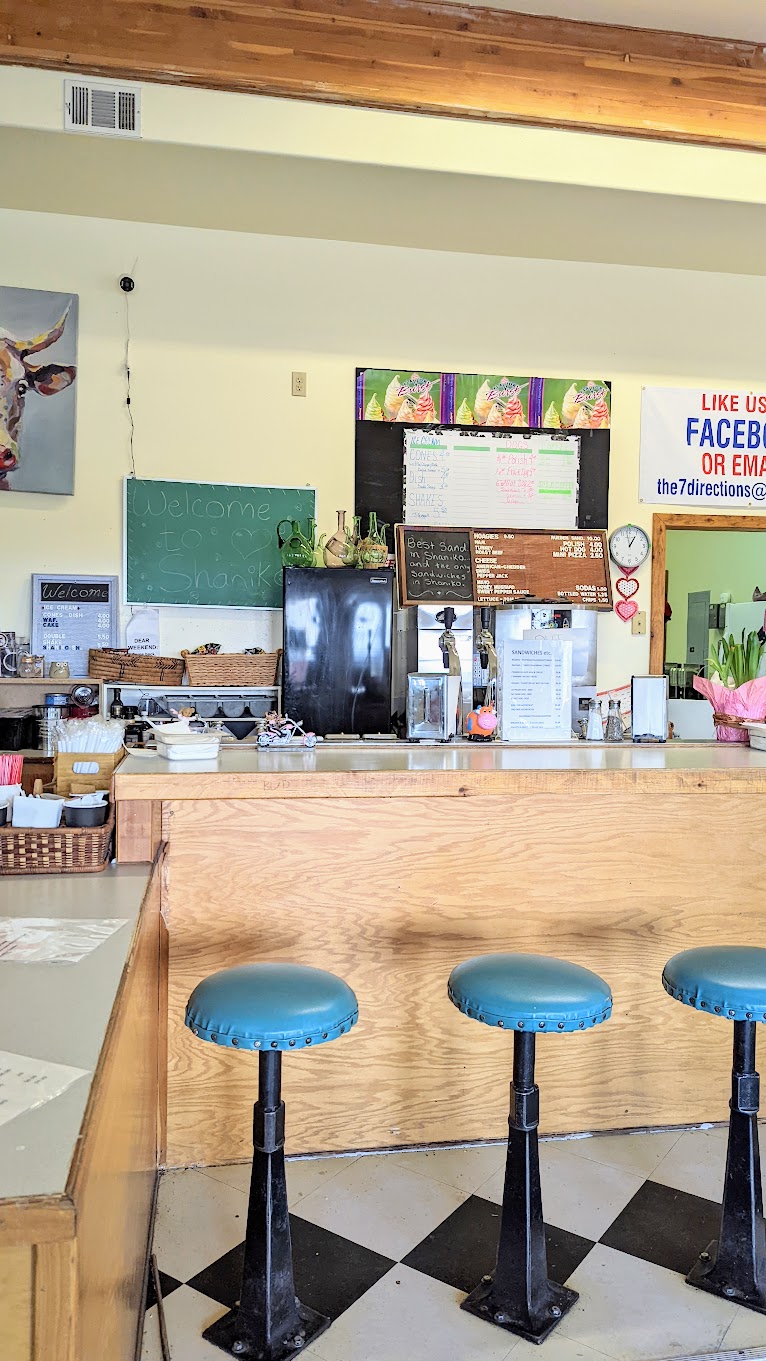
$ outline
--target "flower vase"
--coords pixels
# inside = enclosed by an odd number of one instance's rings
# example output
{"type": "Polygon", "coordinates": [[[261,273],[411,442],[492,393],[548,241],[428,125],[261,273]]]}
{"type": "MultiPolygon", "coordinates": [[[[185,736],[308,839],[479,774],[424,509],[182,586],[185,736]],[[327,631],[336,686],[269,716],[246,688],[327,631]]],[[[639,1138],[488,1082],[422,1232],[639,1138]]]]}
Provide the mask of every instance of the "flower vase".
{"type": "Polygon", "coordinates": [[[713,718],[718,741],[750,744],[746,722],[763,721],[766,717],[766,677],[760,677],[734,688],[694,675],[692,682],[695,690],[709,700],[714,710],[713,718]]]}

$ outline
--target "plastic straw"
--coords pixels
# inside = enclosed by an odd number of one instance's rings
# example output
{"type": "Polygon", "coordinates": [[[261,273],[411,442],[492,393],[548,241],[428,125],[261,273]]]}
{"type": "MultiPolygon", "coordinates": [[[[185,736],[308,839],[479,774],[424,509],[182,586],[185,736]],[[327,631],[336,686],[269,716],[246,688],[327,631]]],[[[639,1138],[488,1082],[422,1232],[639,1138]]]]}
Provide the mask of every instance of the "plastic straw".
{"type": "Polygon", "coordinates": [[[13,785],[20,784],[21,780],[23,761],[23,756],[15,754],[2,754],[0,757],[0,786],[5,785],[13,785]]]}

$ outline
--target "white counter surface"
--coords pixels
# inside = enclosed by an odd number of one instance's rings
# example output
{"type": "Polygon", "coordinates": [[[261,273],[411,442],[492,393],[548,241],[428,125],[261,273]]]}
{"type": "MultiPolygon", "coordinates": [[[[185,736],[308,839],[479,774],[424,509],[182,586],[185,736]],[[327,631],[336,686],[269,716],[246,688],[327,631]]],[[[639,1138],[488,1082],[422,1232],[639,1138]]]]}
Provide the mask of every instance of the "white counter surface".
{"type": "Polygon", "coordinates": [[[154,775],[180,777],[191,780],[196,774],[216,772],[231,775],[315,772],[321,774],[357,772],[514,771],[543,770],[577,771],[672,770],[702,771],[766,769],[766,752],[757,752],[740,743],[673,743],[650,745],[588,743],[575,741],[567,745],[531,746],[497,743],[482,745],[467,742],[434,746],[403,742],[392,744],[320,744],[314,749],[254,749],[223,748],[217,761],[177,762],[153,755],[129,754],[119,769],[119,778],[154,775]]]}
{"type": "Polygon", "coordinates": [[[0,877],[0,917],[121,918],[127,922],[77,964],[0,962],[0,1049],[87,1070],[87,1076],[77,1079],[61,1095],[0,1125],[0,1198],[63,1194],[96,1066],[149,876],[148,865],[111,867],[99,874],[0,877]]]}

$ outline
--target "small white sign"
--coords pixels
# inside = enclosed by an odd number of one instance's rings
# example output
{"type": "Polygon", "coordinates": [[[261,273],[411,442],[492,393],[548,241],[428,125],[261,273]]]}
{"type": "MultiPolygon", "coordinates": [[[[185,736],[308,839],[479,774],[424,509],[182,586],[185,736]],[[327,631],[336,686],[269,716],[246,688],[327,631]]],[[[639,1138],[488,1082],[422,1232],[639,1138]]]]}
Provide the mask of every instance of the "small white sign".
{"type": "Polygon", "coordinates": [[[502,661],[500,677],[501,715],[501,735],[503,740],[531,742],[568,741],[572,738],[571,701],[572,693],[572,641],[567,638],[507,641],[502,648],[502,661]]]}
{"type": "Polygon", "coordinates": [[[669,504],[679,506],[703,505],[712,510],[758,505],[766,501],[766,392],[716,388],[696,389],[647,387],[642,390],[639,495],[641,502],[669,504]]]}
{"type": "Polygon", "coordinates": [[[147,607],[136,611],[135,610],[126,626],[126,644],[129,652],[137,654],[160,655],[160,613],[158,608],[147,607]]]}
{"type": "Polygon", "coordinates": [[[87,1070],[37,1059],[7,1051],[0,1050],[0,1126],[17,1116],[35,1108],[58,1096],[79,1078],[87,1075],[87,1070]]]}

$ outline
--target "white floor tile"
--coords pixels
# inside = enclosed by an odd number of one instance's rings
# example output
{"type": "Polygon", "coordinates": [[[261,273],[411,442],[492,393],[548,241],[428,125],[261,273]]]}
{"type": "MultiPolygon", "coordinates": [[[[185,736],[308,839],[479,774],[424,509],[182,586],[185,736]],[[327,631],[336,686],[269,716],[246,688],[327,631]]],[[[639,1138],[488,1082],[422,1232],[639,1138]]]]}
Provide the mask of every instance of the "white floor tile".
{"type": "Polygon", "coordinates": [[[604,1361],[604,1355],[581,1343],[568,1338],[557,1328],[542,1345],[545,1349],[541,1354],[540,1345],[531,1343],[523,1339],[519,1339],[509,1355],[515,1361],[532,1361],[532,1357],[540,1361],[541,1356],[547,1361],[604,1361]]]}
{"type": "MultiPolygon", "coordinates": [[[[287,1160],[286,1169],[288,1201],[291,1208],[299,1203],[303,1198],[323,1185],[330,1179],[352,1164],[357,1159],[346,1157],[287,1160]]],[[[224,1165],[199,1169],[205,1175],[238,1189],[249,1195],[251,1168],[250,1163],[224,1165]]]]}
{"type": "MultiPolygon", "coordinates": [[[[223,1354],[220,1350],[203,1339],[202,1332],[213,1322],[227,1312],[224,1307],[186,1286],[182,1286],[170,1295],[164,1305],[169,1345],[173,1361],[219,1361],[223,1354]]],[[[141,1361],[162,1361],[157,1314],[157,1306],[146,1313],[141,1361]]]]}
{"type": "Polygon", "coordinates": [[[506,1154],[505,1144],[463,1149],[445,1149],[399,1152],[388,1155],[392,1162],[411,1171],[431,1178],[469,1194],[473,1192],[493,1174],[504,1169],[506,1154]]]}
{"type": "Polygon", "coordinates": [[[298,1207],[301,1217],[396,1260],[404,1256],[466,1199],[467,1194],[393,1164],[387,1155],[377,1155],[358,1159],[323,1186],[304,1197],[298,1207]]]}
{"type": "Polygon", "coordinates": [[[597,1244],[567,1283],[580,1293],[580,1300],[561,1322],[560,1329],[566,1336],[619,1361],[641,1361],[716,1350],[735,1316],[736,1306],[687,1286],[681,1275],[597,1244]]]}
{"type": "Polygon", "coordinates": [[[662,1159],[670,1152],[681,1136],[681,1131],[630,1134],[598,1135],[587,1138],[562,1141],[566,1149],[577,1156],[647,1178],[654,1170],[662,1159]]]}
{"type": "Polygon", "coordinates": [[[464,1296],[446,1285],[400,1265],[394,1268],[337,1320],[309,1351],[321,1361],[504,1361],[514,1344],[514,1339],[502,1331],[460,1310],[459,1306],[464,1296]]]}
{"type": "Polygon", "coordinates": [[[653,1170],[650,1179],[668,1186],[717,1202],[721,1199],[724,1179],[728,1131],[725,1127],[702,1131],[690,1131],[682,1135],[675,1145],[653,1170]]]}
{"type": "Polygon", "coordinates": [[[724,1350],[739,1350],[747,1348],[766,1346],[766,1316],[740,1306],[735,1306],[735,1317],[724,1337],[722,1346],[724,1350]]]}
{"type": "MultiPolygon", "coordinates": [[[[620,1169],[589,1161],[570,1152],[568,1142],[541,1144],[539,1152],[544,1216],[547,1223],[597,1241],[641,1187],[645,1178],[620,1169]]],[[[477,1194],[498,1203],[502,1202],[504,1173],[500,1170],[478,1189],[477,1194]]]]}
{"type": "Polygon", "coordinates": [[[196,1170],[184,1170],[165,1173],[160,1181],[154,1239],[154,1248],[159,1268],[177,1279],[186,1281],[245,1239],[248,1198],[244,1193],[196,1170]]]}

